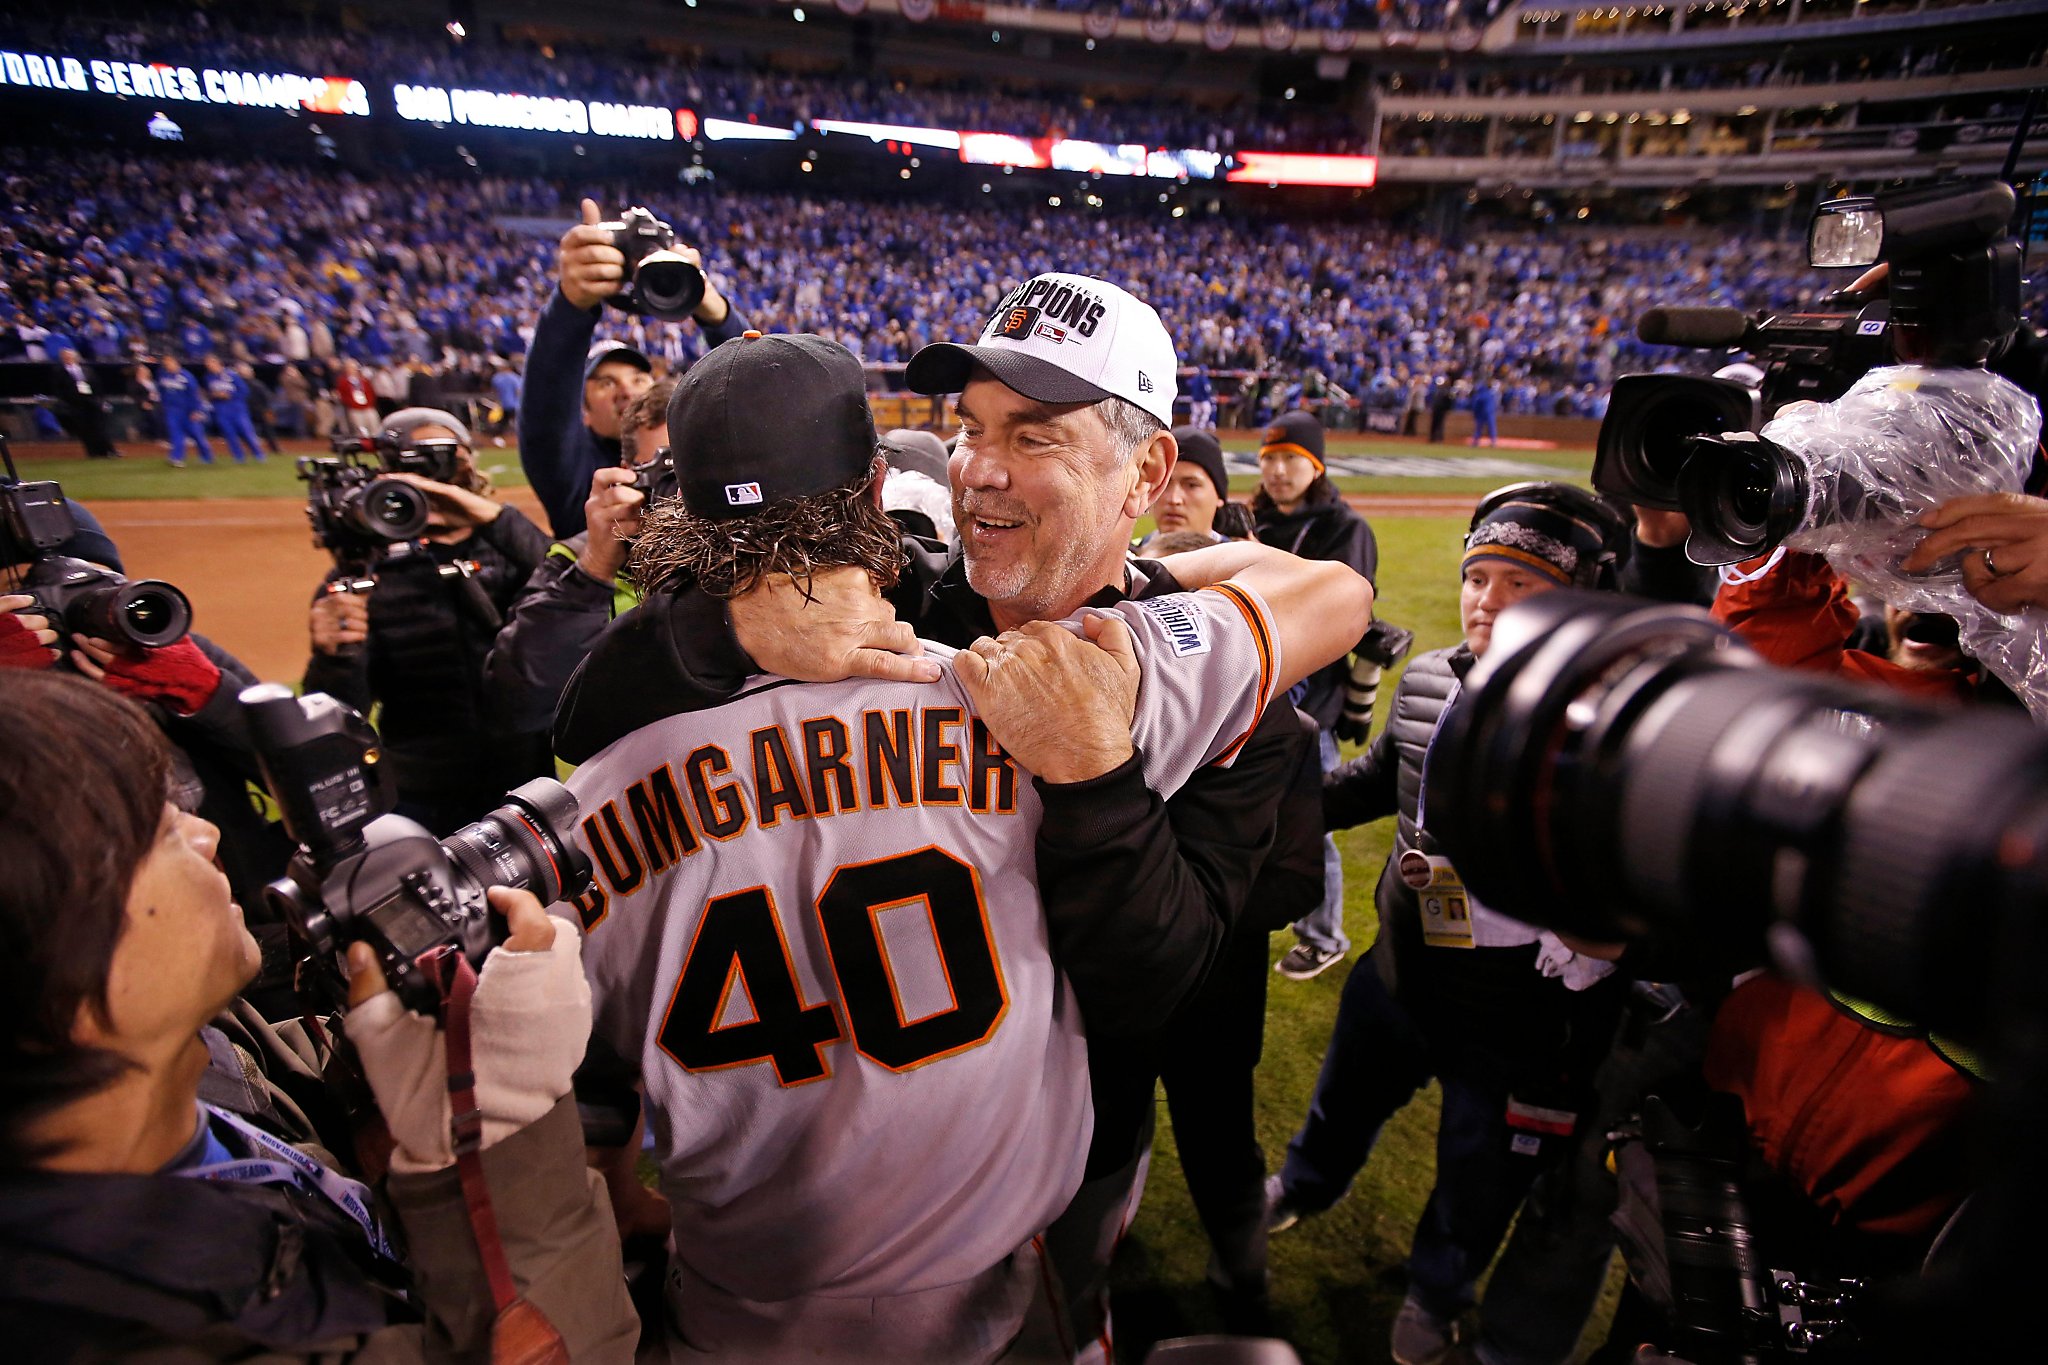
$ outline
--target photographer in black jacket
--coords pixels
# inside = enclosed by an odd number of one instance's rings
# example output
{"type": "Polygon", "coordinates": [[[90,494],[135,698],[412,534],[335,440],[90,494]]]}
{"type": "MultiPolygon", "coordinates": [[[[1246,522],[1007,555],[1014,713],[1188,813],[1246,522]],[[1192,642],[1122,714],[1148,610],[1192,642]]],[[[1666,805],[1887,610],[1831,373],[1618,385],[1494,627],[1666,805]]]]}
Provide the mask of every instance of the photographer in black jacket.
{"type": "MultiPolygon", "coordinates": [[[[595,472],[620,463],[620,420],[626,406],[652,383],[652,364],[643,353],[619,342],[593,343],[602,305],[626,284],[625,257],[602,227],[596,202],[581,200],[581,222],[563,234],[558,252],[558,289],[537,322],[529,349],[517,422],[521,465],[547,511],[554,536],[563,539],[584,529],[584,501],[595,472]]],[[[709,347],[742,334],[748,325],[723,296],[707,270],[703,299],[693,314],[709,347]]],[[[680,247],[680,253],[701,267],[701,257],[694,247],[680,247]]]]}
{"type": "Polygon", "coordinates": [[[431,439],[459,442],[456,482],[440,483],[411,474],[391,474],[420,488],[430,499],[429,531],[418,540],[392,545],[379,562],[368,594],[334,590],[344,571],[331,571],[311,604],[312,655],[304,677],[305,691],[324,691],[364,712],[381,703],[380,731],[401,799],[399,810],[441,835],[491,809],[511,786],[554,771],[545,732],[504,727],[490,709],[482,680],[485,660],[509,606],[548,552],[549,539],[522,514],[497,500],[489,482],[474,465],[470,434],[458,418],[438,410],[413,408],[393,413],[383,435],[403,449],[431,439]]]}
{"type": "Polygon", "coordinates": [[[607,623],[639,602],[639,594],[622,575],[633,538],[638,535],[647,494],[635,486],[635,466],[650,464],[666,441],[666,412],[676,381],[658,380],[629,405],[621,421],[622,463],[595,471],[585,505],[587,528],[554,544],[518,598],[485,663],[485,679],[493,710],[505,724],[524,730],[546,731],[565,687],[607,623]]]}
{"type": "MultiPolygon", "coordinates": [[[[1409,1292],[1393,1327],[1392,1356],[1404,1365],[1438,1360],[1450,1346],[1451,1323],[1476,1298],[1476,1286],[1533,1179],[1560,1156],[1590,1093],[1591,1076],[1613,1037],[1622,993],[1607,963],[1582,957],[1552,936],[1474,903],[1428,832],[1423,760],[1466,675],[1491,642],[1493,619],[1516,600],[1565,585],[1612,587],[1614,561],[1628,532],[1620,517],[1580,490],[1560,484],[1513,485],[1481,501],[1460,566],[1463,644],[1412,659],[1396,687],[1387,725],[1366,753],[1325,777],[1324,816],[1330,830],[1396,815],[1395,842],[1377,887],[1381,937],[1348,979],[1307,1118],[1291,1142],[1283,1172],[1269,1183],[1274,1231],[1333,1205],[1363,1165],[1384,1123],[1433,1077],[1443,1086],[1435,1187],[1416,1232],[1408,1264],[1409,1292]]],[[[1567,1340],[1575,1338],[1584,1307],[1560,1297],[1556,1312],[1575,1313],[1567,1340]]],[[[1497,1324],[1482,1324],[1482,1350],[1497,1324]]]]}

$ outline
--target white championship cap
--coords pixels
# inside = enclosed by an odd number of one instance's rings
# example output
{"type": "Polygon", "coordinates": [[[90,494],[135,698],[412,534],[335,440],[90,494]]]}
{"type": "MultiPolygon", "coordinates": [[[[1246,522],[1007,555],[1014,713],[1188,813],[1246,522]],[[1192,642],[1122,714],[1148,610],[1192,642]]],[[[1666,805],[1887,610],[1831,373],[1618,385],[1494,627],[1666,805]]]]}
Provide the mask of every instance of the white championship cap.
{"type": "Polygon", "coordinates": [[[977,365],[1023,396],[1045,403],[1093,402],[1112,396],[1127,400],[1170,427],[1177,384],[1175,349],[1155,309],[1121,288],[1096,278],[1060,273],[1040,274],[1012,291],[993,314],[975,346],[936,342],[921,349],[910,361],[905,378],[911,389],[924,395],[961,392],[977,365]]]}

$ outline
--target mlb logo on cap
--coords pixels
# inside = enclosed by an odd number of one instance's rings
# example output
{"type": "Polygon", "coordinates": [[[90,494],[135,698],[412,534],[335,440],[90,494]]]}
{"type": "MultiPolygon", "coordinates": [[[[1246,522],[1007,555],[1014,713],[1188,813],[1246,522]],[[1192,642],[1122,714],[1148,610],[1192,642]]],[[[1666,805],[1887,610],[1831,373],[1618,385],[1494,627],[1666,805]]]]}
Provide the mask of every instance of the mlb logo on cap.
{"type": "Polygon", "coordinates": [[[725,492],[728,503],[735,506],[763,503],[763,496],[758,481],[726,485],[725,492]]]}
{"type": "Polygon", "coordinates": [[[1044,273],[1017,286],[992,314],[977,344],[935,343],[913,357],[905,375],[909,388],[924,394],[959,393],[979,367],[1018,393],[1046,404],[1095,403],[1109,397],[1121,398],[1154,416],[1164,426],[1171,426],[1178,363],[1172,343],[1155,309],[1109,281],[1061,273],[1044,273]]]}

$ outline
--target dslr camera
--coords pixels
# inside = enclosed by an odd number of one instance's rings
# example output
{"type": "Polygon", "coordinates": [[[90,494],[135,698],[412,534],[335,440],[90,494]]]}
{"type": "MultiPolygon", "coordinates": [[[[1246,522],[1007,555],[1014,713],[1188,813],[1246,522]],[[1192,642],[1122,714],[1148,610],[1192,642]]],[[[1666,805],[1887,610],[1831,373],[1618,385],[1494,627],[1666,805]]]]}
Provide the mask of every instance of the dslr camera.
{"type": "Polygon", "coordinates": [[[610,300],[618,308],[667,321],[680,321],[690,316],[702,301],[706,286],[702,271],[675,249],[677,239],[673,227],[642,206],[626,209],[618,220],[596,225],[610,234],[611,244],[625,255],[626,284],[610,300]]]}
{"type": "MultiPolygon", "coordinates": [[[[1809,225],[1808,260],[1814,267],[1863,267],[1889,262],[1888,301],[1838,293],[1855,311],[1749,317],[1729,308],[1653,308],[1638,321],[1637,334],[1645,343],[1749,351],[1765,374],[1756,388],[1728,378],[1636,374],[1618,378],[1598,438],[1593,482],[1601,491],[1638,505],[1685,512],[1693,524],[1687,555],[1699,564],[1730,564],[1771,550],[1815,521],[1816,504],[1827,505],[1828,521],[1895,519],[1901,510],[1878,489],[1856,487],[1858,470],[1817,468],[1817,461],[1757,435],[1762,425],[1794,402],[1839,400],[1873,368],[1896,363],[1968,369],[1982,366],[1991,349],[2018,326],[2022,254],[2008,232],[2016,197],[2003,181],[1943,185],[1823,203],[1809,225]]],[[[1959,458],[1954,451],[1935,450],[1932,461],[1959,458]]]]}
{"type": "Polygon", "coordinates": [[[244,690],[239,697],[266,786],[278,804],[287,833],[298,846],[285,877],[267,887],[267,898],[305,951],[315,993],[337,1002],[346,998],[345,950],[357,940],[371,944],[388,981],[408,1008],[432,1017],[441,1007],[440,959],[457,951],[477,966],[502,937],[502,921],[489,913],[485,891],[499,885],[529,890],[546,904],[582,894],[590,882],[590,861],[570,840],[580,811],[573,794],[553,779],[535,779],[508,793],[505,804],[440,841],[412,820],[391,813],[395,803],[376,732],[358,712],[322,693],[298,697],[281,684],[262,684],[244,690]]]}
{"type": "Polygon", "coordinates": [[[192,611],[189,600],[177,587],[159,580],[130,580],[112,569],[90,561],[51,553],[77,535],[77,525],[60,485],[54,481],[24,482],[19,478],[4,436],[0,436],[0,457],[5,459],[6,477],[0,480],[0,568],[25,564],[28,568],[8,590],[31,596],[35,606],[23,609],[46,617],[60,634],[89,636],[139,647],[159,647],[173,643],[189,632],[192,611]]]}

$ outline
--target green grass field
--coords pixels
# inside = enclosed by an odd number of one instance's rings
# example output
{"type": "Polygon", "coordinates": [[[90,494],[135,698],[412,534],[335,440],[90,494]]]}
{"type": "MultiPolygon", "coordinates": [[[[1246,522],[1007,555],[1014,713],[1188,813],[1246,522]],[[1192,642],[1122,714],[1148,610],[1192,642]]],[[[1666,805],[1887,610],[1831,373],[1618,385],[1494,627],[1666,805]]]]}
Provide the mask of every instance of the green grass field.
{"type": "MultiPolygon", "coordinates": [[[[1273,1239],[1273,1298],[1279,1325],[1309,1365],[1385,1361],[1387,1334],[1404,1288],[1399,1268],[1415,1221],[1432,1183],[1436,1093],[1433,1087],[1391,1121],[1351,1195],[1335,1209],[1273,1239]]],[[[1271,978],[1264,1059],[1258,1076],[1258,1133],[1270,1168],[1276,1168],[1308,1102],[1344,981],[1376,934],[1372,889],[1391,839],[1391,821],[1339,834],[1345,861],[1347,926],[1355,950],[1348,960],[1307,984],[1271,978]]],[[[1222,1329],[1203,1280],[1208,1245],[1188,1199],[1162,1101],[1157,1148],[1144,1203],[1115,1270],[1120,1358],[1135,1362],[1157,1338],[1222,1329]]],[[[1415,631],[1417,654],[1457,641],[1457,568],[1464,518],[1455,516],[1381,517],[1375,524],[1381,555],[1379,611],[1415,631]]],[[[263,466],[169,469],[159,453],[133,442],[126,461],[27,460],[26,477],[56,477],[78,499],[300,496],[291,459],[274,457],[263,466]]],[[[1340,479],[1347,491],[1482,494],[1503,479],[1340,479]]],[[[1557,465],[1561,476],[1582,478],[1591,461],[1587,452],[1510,452],[1501,457],[1557,465]]],[[[1422,454],[1428,449],[1413,443],[1333,437],[1333,453],[1422,454]]],[[[523,484],[514,449],[486,448],[482,462],[501,487],[523,484]]],[[[1398,672],[1383,682],[1378,724],[1383,724],[1398,672]]],[[[1292,944],[1291,934],[1273,935],[1273,958],[1292,944]]],[[[1234,478],[1234,491],[1248,496],[1255,480],[1234,478]]]]}
{"type": "MultiPolygon", "coordinates": [[[[265,464],[235,465],[218,453],[216,465],[203,466],[192,460],[185,469],[172,469],[155,442],[130,441],[122,461],[89,461],[18,454],[26,477],[53,477],[62,481],[69,496],[88,502],[136,498],[227,498],[301,495],[292,454],[302,443],[293,443],[285,457],[271,457],[265,464]]],[[[1329,455],[1394,456],[1440,461],[1444,474],[1424,477],[1338,476],[1334,482],[1347,493],[1481,494],[1510,480],[1494,475],[1476,477],[1458,474],[1459,460],[1470,457],[1496,458],[1557,469],[1557,477],[1584,482],[1592,465],[1589,449],[1529,450],[1441,446],[1339,433],[1329,437],[1329,455]]],[[[500,487],[524,485],[516,447],[484,447],[478,461],[500,487]]],[[[1250,455],[1256,448],[1255,438],[1248,435],[1225,440],[1226,451],[1250,455]]],[[[1248,497],[1256,486],[1255,476],[1233,475],[1233,492],[1248,497]]]]}

